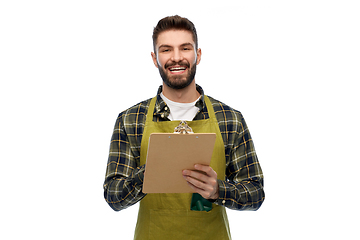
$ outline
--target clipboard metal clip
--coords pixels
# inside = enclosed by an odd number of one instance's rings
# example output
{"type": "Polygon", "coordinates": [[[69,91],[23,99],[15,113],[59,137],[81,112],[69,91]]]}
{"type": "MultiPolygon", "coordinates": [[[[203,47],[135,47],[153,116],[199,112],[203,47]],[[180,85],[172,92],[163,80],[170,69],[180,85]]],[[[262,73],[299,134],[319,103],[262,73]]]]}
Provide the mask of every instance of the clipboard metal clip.
{"type": "Polygon", "coordinates": [[[183,134],[187,134],[192,133],[190,134],[194,133],[191,127],[189,127],[186,121],[180,121],[179,125],[178,126],[174,128],[174,133],[183,134]]]}

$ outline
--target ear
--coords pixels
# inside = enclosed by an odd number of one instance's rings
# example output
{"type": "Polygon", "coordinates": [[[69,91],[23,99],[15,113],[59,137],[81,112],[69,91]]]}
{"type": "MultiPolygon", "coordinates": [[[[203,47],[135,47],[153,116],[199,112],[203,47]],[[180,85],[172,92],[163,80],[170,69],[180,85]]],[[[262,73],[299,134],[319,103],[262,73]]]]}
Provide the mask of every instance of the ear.
{"type": "Polygon", "coordinates": [[[197,60],[196,65],[198,65],[200,63],[201,59],[202,52],[200,47],[199,49],[198,47],[197,54],[197,60]]]}
{"type": "Polygon", "coordinates": [[[158,67],[156,54],[152,52],[151,53],[152,59],[154,64],[157,69],[158,67]]]}

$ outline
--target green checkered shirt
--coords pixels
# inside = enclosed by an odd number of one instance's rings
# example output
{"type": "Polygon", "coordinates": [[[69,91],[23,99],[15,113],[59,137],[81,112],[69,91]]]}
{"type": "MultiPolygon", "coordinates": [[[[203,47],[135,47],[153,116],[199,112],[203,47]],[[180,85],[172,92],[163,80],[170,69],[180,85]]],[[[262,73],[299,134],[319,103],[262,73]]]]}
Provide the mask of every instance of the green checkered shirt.
{"type": "MultiPolygon", "coordinates": [[[[263,175],[255,150],[251,136],[244,119],[241,113],[214,99],[209,97],[213,107],[219,126],[222,136],[225,148],[226,166],[226,181],[218,180],[219,186],[219,197],[214,204],[222,205],[234,210],[257,210],[263,202],[265,197],[263,187],[263,175]]],[[[107,202],[113,210],[118,211],[126,208],[138,202],[147,194],[142,193],[142,188],[145,166],[140,166],[140,152],[142,136],[144,129],[150,98],[120,113],[116,121],[111,141],[108,161],[104,185],[104,196],[107,202]]],[[[170,112],[169,108],[165,108],[166,104],[160,96],[162,89],[160,85],[158,92],[154,112],[154,117],[153,121],[169,121],[168,117],[170,112]]],[[[201,96],[196,105],[200,110],[193,121],[209,118],[207,107],[204,100],[204,93],[201,87],[197,85],[197,89],[201,96]]]]}

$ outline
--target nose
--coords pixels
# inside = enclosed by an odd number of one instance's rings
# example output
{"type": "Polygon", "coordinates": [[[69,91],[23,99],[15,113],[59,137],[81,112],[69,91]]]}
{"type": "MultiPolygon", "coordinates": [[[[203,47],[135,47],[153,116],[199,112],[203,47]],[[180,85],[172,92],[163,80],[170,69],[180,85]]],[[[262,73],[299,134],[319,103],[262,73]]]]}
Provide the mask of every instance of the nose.
{"type": "Polygon", "coordinates": [[[173,54],[171,58],[171,60],[175,62],[179,62],[183,60],[183,57],[180,50],[178,49],[174,49],[173,54]]]}

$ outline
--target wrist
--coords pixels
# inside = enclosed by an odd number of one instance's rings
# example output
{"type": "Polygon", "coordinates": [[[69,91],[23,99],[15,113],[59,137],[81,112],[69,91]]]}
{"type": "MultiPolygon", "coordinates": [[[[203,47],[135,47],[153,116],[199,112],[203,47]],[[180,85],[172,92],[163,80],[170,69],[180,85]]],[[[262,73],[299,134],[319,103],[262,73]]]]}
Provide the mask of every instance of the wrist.
{"type": "Polygon", "coordinates": [[[209,199],[206,199],[211,202],[215,202],[219,197],[219,184],[217,183],[215,191],[215,193],[210,196],[209,199]]]}

